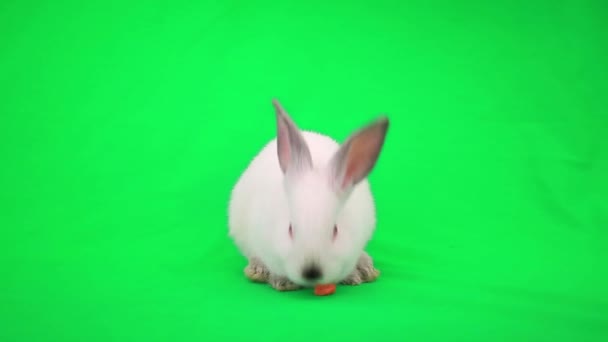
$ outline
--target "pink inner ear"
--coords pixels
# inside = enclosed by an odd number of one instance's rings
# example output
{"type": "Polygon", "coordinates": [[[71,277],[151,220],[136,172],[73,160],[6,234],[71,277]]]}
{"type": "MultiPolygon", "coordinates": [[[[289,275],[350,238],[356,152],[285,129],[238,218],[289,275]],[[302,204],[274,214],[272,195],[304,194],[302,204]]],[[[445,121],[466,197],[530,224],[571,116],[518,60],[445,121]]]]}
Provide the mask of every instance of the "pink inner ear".
{"type": "Polygon", "coordinates": [[[278,132],[277,142],[278,146],[278,150],[279,162],[282,170],[285,172],[287,169],[288,164],[290,160],[290,149],[289,142],[288,129],[283,120],[279,119],[278,126],[279,131],[278,132]]]}
{"type": "Polygon", "coordinates": [[[351,145],[347,153],[345,160],[346,164],[342,183],[342,187],[345,188],[357,182],[366,177],[375,164],[378,157],[383,140],[376,130],[370,129],[362,132],[352,140],[351,145]]]}
{"type": "Polygon", "coordinates": [[[350,163],[348,163],[346,168],[342,182],[341,186],[343,190],[344,189],[351,185],[352,180],[353,178],[352,176],[354,172],[353,167],[350,163]]]}

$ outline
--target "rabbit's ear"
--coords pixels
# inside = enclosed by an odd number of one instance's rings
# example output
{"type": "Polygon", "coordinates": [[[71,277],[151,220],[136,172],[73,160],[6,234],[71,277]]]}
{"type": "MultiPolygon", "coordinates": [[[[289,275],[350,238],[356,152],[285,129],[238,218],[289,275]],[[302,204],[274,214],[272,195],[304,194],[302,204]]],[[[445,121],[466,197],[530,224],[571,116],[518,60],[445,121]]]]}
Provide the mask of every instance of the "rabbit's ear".
{"type": "Polygon", "coordinates": [[[303,137],[298,128],[283,108],[278,99],[273,99],[273,104],[276,113],[277,127],[277,147],[278,157],[281,169],[285,174],[288,170],[293,171],[301,171],[312,167],[312,160],[309,149],[303,137]]]}
{"type": "Polygon", "coordinates": [[[341,145],[339,149],[330,161],[330,168],[334,183],[340,192],[347,190],[366,177],[371,171],[375,165],[382,149],[389,125],[389,121],[387,117],[382,117],[374,122],[364,127],[350,136],[345,143],[341,145]]]}

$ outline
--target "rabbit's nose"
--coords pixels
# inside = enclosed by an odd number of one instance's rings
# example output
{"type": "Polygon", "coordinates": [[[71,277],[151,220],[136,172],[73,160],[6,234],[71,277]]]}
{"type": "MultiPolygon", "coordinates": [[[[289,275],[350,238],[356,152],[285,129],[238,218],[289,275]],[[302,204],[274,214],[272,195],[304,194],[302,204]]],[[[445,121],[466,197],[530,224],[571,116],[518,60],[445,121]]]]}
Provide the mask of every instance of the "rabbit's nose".
{"type": "Polygon", "coordinates": [[[312,265],[314,266],[311,266],[305,267],[302,273],[303,278],[309,281],[311,281],[318,280],[322,275],[321,271],[319,267],[312,265]]]}

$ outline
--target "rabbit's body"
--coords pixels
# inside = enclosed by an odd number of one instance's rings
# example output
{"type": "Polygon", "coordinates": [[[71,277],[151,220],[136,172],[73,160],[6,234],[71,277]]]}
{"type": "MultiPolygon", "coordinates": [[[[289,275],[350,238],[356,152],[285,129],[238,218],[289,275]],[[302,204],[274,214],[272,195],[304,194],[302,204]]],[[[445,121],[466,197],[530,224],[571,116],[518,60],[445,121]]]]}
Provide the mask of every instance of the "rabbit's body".
{"type": "MultiPolygon", "coordinates": [[[[258,257],[268,268],[271,272],[279,276],[288,276],[282,262],[287,256],[288,250],[287,225],[282,223],[289,222],[289,209],[283,183],[284,177],[277,160],[277,140],[274,139],[261,150],[241,176],[233,190],[229,210],[229,233],[244,256],[250,259],[258,257]]],[[[368,182],[365,178],[354,188],[338,217],[337,222],[344,222],[341,226],[352,226],[354,244],[362,248],[372,234],[375,227],[375,207],[368,182]]],[[[320,169],[324,169],[339,147],[338,143],[329,137],[318,133],[301,132],[309,147],[314,165],[318,165],[320,169]]],[[[358,259],[354,259],[351,267],[344,273],[350,273],[358,259]]],[[[311,189],[310,200],[315,202],[315,191],[311,189]]]]}
{"type": "Polygon", "coordinates": [[[376,225],[374,202],[369,184],[365,177],[373,165],[383,141],[386,128],[377,124],[350,140],[348,150],[326,135],[308,131],[300,132],[279,105],[275,102],[278,118],[278,136],[263,147],[250,163],[233,188],[229,205],[229,234],[242,254],[249,260],[251,268],[253,263],[270,279],[282,279],[283,283],[292,282],[300,286],[308,286],[320,283],[334,283],[345,281],[357,271],[357,265],[363,259],[371,267],[371,260],[364,252],[365,246],[371,237],[376,225]]]}

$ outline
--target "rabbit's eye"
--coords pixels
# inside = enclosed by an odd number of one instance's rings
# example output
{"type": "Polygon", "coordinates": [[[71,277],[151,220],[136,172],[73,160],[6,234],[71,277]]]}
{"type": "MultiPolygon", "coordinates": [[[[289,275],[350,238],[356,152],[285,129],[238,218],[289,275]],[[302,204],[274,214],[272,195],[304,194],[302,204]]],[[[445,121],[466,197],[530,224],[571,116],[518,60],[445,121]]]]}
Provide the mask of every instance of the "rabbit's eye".
{"type": "Polygon", "coordinates": [[[289,234],[290,238],[293,238],[293,233],[292,226],[290,223],[289,228],[289,234]]]}
{"type": "Polygon", "coordinates": [[[333,238],[335,239],[338,233],[338,230],[337,225],[334,225],[333,234],[333,238]]]}

